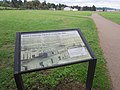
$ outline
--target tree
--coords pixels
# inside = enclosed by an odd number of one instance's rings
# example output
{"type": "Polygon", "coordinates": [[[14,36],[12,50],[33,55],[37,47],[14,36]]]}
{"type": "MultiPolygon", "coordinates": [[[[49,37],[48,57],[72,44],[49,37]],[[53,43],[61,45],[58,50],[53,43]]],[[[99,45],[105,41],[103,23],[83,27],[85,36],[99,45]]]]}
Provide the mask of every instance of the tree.
{"type": "Polygon", "coordinates": [[[88,11],[89,9],[89,7],[88,6],[84,6],[83,9],[84,11],[88,11]]]}
{"type": "Polygon", "coordinates": [[[38,7],[40,8],[38,9],[42,9],[42,4],[40,2],[38,7]]]}
{"type": "Polygon", "coordinates": [[[3,4],[4,3],[8,0],[3,0],[3,4]]]}
{"type": "Polygon", "coordinates": [[[27,1],[28,0],[24,0],[24,5],[27,1]]]}
{"type": "Polygon", "coordinates": [[[44,1],[43,3],[42,1],[42,6],[43,6],[47,5],[45,0],[44,1]]]}
{"type": "Polygon", "coordinates": [[[64,10],[62,9],[68,6],[63,4],[58,3],[60,4],[56,5],[56,9],[59,10],[64,10]]]}
{"type": "Polygon", "coordinates": [[[96,11],[96,8],[93,4],[92,9],[92,11],[96,11]]]}
{"type": "Polygon", "coordinates": [[[53,2],[51,5],[51,8],[56,8],[56,6],[53,2]]]}
{"type": "Polygon", "coordinates": [[[20,7],[22,4],[22,0],[19,0],[18,3],[20,7]]]}
{"type": "Polygon", "coordinates": [[[81,7],[77,5],[78,6],[74,6],[71,8],[75,8],[79,10],[77,11],[80,11],[81,7]]]}
{"type": "Polygon", "coordinates": [[[85,11],[96,11],[96,7],[93,5],[92,7],[84,6],[83,9],[85,11]]]}
{"type": "Polygon", "coordinates": [[[51,8],[51,3],[47,3],[48,8],[51,8]]]}
{"type": "Polygon", "coordinates": [[[32,1],[29,1],[25,3],[26,8],[28,9],[32,9],[32,1]]]}
{"type": "Polygon", "coordinates": [[[48,7],[46,3],[46,0],[43,1],[45,2],[42,2],[42,9],[46,10],[47,8],[48,10],[48,7]]]}
{"type": "Polygon", "coordinates": [[[107,10],[105,9],[107,8],[103,7],[103,12],[107,10]]]}
{"type": "Polygon", "coordinates": [[[39,7],[40,1],[38,0],[33,0],[32,3],[33,8],[35,9],[39,9],[39,7]]]}
{"type": "Polygon", "coordinates": [[[13,7],[18,8],[19,6],[19,5],[17,0],[12,0],[11,2],[13,7]]]}

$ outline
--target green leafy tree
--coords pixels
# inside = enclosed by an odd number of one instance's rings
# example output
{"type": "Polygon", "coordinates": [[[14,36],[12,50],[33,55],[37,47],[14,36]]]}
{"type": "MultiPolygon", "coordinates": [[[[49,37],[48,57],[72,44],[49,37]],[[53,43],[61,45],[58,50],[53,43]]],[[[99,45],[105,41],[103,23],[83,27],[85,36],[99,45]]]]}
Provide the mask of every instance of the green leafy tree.
{"type": "Polygon", "coordinates": [[[25,7],[28,9],[33,9],[33,2],[31,1],[29,1],[25,3],[25,7]]]}
{"type": "Polygon", "coordinates": [[[24,0],[24,5],[27,1],[28,0],[24,0]]]}
{"type": "Polygon", "coordinates": [[[92,9],[92,11],[96,11],[96,8],[93,4],[92,9]]]}
{"type": "Polygon", "coordinates": [[[56,8],[56,6],[53,2],[51,5],[51,8],[56,8]]]}
{"type": "Polygon", "coordinates": [[[12,7],[18,8],[19,6],[18,1],[16,0],[12,0],[11,3],[12,3],[12,7]]]}
{"type": "Polygon", "coordinates": [[[46,10],[47,8],[48,10],[48,7],[46,3],[46,1],[45,1],[43,2],[42,3],[42,9],[46,10]]]}
{"type": "Polygon", "coordinates": [[[19,0],[18,3],[20,7],[22,4],[22,0],[19,0]]]}
{"type": "Polygon", "coordinates": [[[43,3],[42,1],[42,6],[43,6],[47,5],[45,0],[43,3]]]}
{"type": "Polygon", "coordinates": [[[39,7],[40,1],[38,0],[33,0],[32,3],[33,8],[35,9],[39,9],[39,7]]]}
{"type": "Polygon", "coordinates": [[[51,8],[51,3],[47,3],[48,8],[51,8]]]}

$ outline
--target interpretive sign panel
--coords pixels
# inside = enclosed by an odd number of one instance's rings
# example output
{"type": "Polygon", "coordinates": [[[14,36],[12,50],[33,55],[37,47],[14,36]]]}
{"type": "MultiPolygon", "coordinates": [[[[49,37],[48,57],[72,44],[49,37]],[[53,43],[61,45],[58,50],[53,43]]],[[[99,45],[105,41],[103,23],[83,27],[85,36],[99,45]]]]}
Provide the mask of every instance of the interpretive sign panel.
{"type": "Polygon", "coordinates": [[[23,74],[41,70],[59,67],[83,62],[89,62],[87,78],[86,85],[86,90],[90,90],[92,86],[92,83],[94,75],[96,63],[96,59],[93,53],[83,35],[79,29],[67,29],[63,30],[55,30],[43,31],[25,32],[17,32],[16,35],[15,55],[14,58],[14,76],[15,80],[18,90],[24,90],[24,85],[23,83],[21,74],[23,74]]]}
{"type": "Polygon", "coordinates": [[[21,71],[29,70],[34,69],[46,67],[51,66],[62,64],[78,61],[89,59],[91,59],[91,57],[80,35],[77,30],[69,31],[70,30],[66,31],[51,32],[47,32],[41,33],[42,32],[33,33],[21,34],[21,71]]]}

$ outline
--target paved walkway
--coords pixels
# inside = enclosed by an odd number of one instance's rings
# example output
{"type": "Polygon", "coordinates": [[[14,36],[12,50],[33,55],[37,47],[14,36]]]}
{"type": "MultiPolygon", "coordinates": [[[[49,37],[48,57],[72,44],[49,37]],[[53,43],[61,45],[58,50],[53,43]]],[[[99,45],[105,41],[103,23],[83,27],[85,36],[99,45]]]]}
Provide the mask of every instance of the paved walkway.
{"type": "Polygon", "coordinates": [[[117,24],[112,22],[111,21],[106,19],[102,17],[96,13],[92,15],[92,18],[96,24],[96,26],[97,28],[100,41],[101,48],[103,49],[103,52],[106,59],[107,65],[108,70],[111,78],[111,84],[112,84],[111,86],[112,90],[120,90],[120,25],[117,24]]]}

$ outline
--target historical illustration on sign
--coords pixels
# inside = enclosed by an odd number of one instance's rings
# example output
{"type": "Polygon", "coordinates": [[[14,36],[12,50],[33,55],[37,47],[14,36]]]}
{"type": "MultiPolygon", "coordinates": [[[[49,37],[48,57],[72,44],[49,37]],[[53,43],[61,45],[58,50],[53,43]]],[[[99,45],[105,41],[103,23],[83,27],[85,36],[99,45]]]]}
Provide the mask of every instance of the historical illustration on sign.
{"type": "Polygon", "coordinates": [[[91,59],[91,57],[88,51],[79,34],[77,30],[72,30],[74,31],[63,31],[53,32],[39,33],[21,34],[21,71],[23,71],[35,69],[51,66],[62,64],[73,62],[79,61],[82,60],[91,59]]]}

